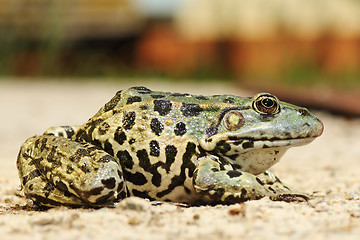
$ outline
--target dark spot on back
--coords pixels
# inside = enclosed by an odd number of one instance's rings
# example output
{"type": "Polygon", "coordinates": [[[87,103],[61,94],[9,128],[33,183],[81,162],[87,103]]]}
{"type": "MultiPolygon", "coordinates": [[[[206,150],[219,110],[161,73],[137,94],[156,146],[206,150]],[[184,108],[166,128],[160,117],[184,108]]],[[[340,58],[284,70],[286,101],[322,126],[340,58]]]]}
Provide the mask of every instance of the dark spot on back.
{"type": "Polygon", "coordinates": [[[177,152],[177,148],[175,146],[171,145],[167,145],[165,149],[166,163],[165,161],[166,165],[165,163],[165,168],[167,171],[168,173],[170,170],[170,168],[172,164],[175,160],[175,159],[177,152]]]}
{"type": "Polygon", "coordinates": [[[154,140],[153,139],[150,143],[150,155],[153,156],[158,157],[160,154],[160,147],[158,142],[154,140]]]}
{"type": "Polygon", "coordinates": [[[118,127],[115,132],[114,137],[115,141],[121,145],[125,142],[127,138],[125,132],[124,133],[121,129],[121,127],[118,127]]]}
{"type": "Polygon", "coordinates": [[[141,102],[142,101],[141,97],[137,96],[132,96],[127,99],[127,104],[131,104],[135,102],[141,102]]]}
{"type": "Polygon", "coordinates": [[[199,100],[208,100],[208,98],[204,96],[201,95],[194,97],[199,100]]]}
{"type": "Polygon", "coordinates": [[[134,112],[127,112],[129,113],[124,112],[123,121],[123,127],[125,130],[129,130],[135,125],[135,121],[136,113],[134,112]]]}
{"type": "Polygon", "coordinates": [[[188,96],[191,94],[185,93],[172,93],[171,96],[176,97],[183,97],[188,96]]]}
{"type": "Polygon", "coordinates": [[[171,101],[167,100],[154,100],[154,111],[156,111],[161,115],[159,116],[164,116],[168,114],[171,111],[172,105],[171,101]]]}
{"type": "Polygon", "coordinates": [[[119,90],[121,91],[118,91],[115,95],[109,102],[104,105],[104,112],[106,112],[113,109],[118,103],[120,101],[121,97],[121,92],[123,91],[119,90]]]}
{"type": "Polygon", "coordinates": [[[140,91],[151,92],[151,90],[143,86],[136,86],[129,89],[140,91]]]}
{"type": "Polygon", "coordinates": [[[151,121],[150,127],[151,127],[153,133],[154,133],[159,136],[160,136],[160,135],[164,128],[163,124],[156,118],[153,118],[151,121]]]}
{"type": "Polygon", "coordinates": [[[186,124],[182,122],[180,122],[176,124],[174,128],[174,132],[176,135],[181,136],[185,134],[186,132],[186,124]]]}
{"type": "Polygon", "coordinates": [[[225,101],[222,102],[227,103],[232,103],[230,104],[234,103],[234,98],[230,97],[227,98],[223,100],[225,101]]]}
{"type": "Polygon", "coordinates": [[[150,96],[155,99],[163,98],[166,96],[164,95],[159,95],[161,94],[155,95],[156,94],[150,96]]]}
{"type": "Polygon", "coordinates": [[[189,103],[191,104],[186,103],[182,103],[181,110],[184,116],[189,117],[194,116],[198,116],[203,110],[200,106],[199,104],[195,104],[189,103]]]}

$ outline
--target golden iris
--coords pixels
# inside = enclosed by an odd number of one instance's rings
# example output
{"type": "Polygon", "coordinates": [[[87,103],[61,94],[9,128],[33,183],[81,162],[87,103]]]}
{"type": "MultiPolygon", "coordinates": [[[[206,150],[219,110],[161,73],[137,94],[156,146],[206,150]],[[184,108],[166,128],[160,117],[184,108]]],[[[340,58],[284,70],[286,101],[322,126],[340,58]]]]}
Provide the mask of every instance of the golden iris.
{"type": "Polygon", "coordinates": [[[279,106],[277,98],[275,96],[268,94],[263,94],[258,97],[255,100],[253,104],[254,109],[263,114],[276,114],[279,110],[279,106]]]}

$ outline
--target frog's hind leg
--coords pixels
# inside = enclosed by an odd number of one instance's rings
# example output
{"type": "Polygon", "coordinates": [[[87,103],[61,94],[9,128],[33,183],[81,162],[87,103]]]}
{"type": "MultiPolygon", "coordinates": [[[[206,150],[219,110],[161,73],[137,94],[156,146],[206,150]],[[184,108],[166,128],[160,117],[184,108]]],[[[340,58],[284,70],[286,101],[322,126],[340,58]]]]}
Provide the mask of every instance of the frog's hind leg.
{"type": "Polygon", "coordinates": [[[46,135],[29,138],[22,146],[18,156],[17,165],[22,187],[24,192],[27,197],[34,201],[35,204],[45,206],[55,206],[59,205],[74,206],[101,206],[110,204],[117,200],[127,196],[126,188],[121,168],[116,159],[102,150],[88,143],[80,143],[64,138],[46,135]]]}
{"type": "Polygon", "coordinates": [[[80,127],[81,126],[75,125],[77,126],[54,126],[47,129],[44,133],[44,135],[50,135],[54,136],[59,137],[71,138],[80,127]]]}

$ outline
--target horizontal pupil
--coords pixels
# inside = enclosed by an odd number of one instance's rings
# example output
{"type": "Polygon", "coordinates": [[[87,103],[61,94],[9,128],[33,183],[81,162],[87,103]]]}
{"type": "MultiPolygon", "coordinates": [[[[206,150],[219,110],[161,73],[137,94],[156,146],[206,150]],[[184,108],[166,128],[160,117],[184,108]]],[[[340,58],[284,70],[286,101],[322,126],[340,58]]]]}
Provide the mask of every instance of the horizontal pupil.
{"type": "Polygon", "coordinates": [[[269,108],[274,106],[274,101],[268,98],[266,100],[265,98],[262,102],[264,106],[269,108]]]}

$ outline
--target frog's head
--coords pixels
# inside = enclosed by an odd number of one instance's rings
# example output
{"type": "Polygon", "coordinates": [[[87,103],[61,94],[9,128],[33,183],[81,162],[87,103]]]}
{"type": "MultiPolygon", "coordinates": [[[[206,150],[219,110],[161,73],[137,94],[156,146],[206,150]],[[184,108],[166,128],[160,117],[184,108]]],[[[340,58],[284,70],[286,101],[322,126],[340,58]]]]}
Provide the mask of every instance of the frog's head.
{"type": "Polygon", "coordinates": [[[323,130],[323,123],[306,109],[280,101],[274,96],[268,93],[261,93],[245,100],[241,99],[241,104],[227,107],[222,110],[215,121],[206,131],[206,135],[200,141],[201,147],[206,151],[224,158],[231,162],[235,168],[255,174],[261,173],[276,163],[289,147],[304,145],[309,143],[322,134],[323,130]]]}

